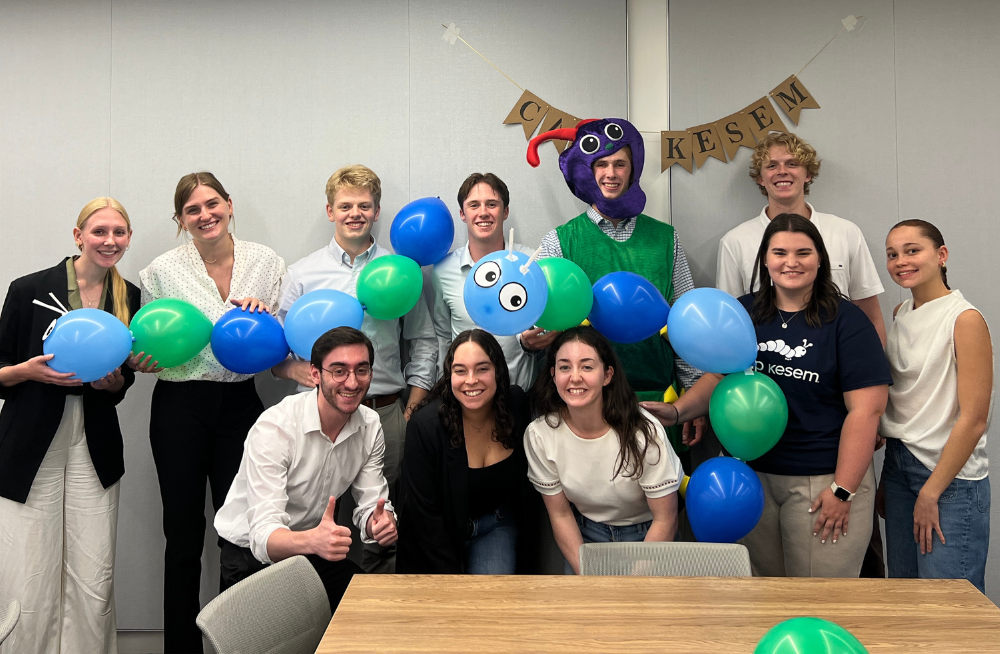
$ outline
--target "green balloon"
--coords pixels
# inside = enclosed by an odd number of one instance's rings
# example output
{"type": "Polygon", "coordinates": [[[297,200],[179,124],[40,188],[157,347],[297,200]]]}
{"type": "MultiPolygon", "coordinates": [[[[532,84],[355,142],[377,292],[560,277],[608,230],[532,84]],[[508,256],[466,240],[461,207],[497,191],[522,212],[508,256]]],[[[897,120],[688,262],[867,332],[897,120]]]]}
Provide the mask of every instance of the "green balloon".
{"type": "Polygon", "coordinates": [[[868,654],[868,650],[859,642],[857,638],[841,626],[823,619],[812,617],[798,617],[779,623],[766,633],[756,646],[753,654],[868,654]]]}
{"type": "Polygon", "coordinates": [[[413,259],[400,255],[387,255],[378,258],[367,264],[358,277],[356,288],[356,297],[368,314],[377,319],[386,320],[397,319],[409,312],[419,301],[422,289],[423,279],[420,267],[413,259]]]}
{"type": "Polygon", "coordinates": [[[537,261],[545,276],[548,288],[548,297],[544,311],[536,322],[538,326],[550,331],[560,331],[579,325],[590,313],[593,303],[593,292],[590,280],[584,271],[573,262],[562,258],[547,258],[537,261]]]}
{"type": "Polygon", "coordinates": [[[788,409],[786,398],[776,383],[765,374],[756,371],[732,373],[723,378],[716,387],[710,400],[709,412],[712,425],[721,443],[732,456],[743,461],[750,461],[763,455],[779,441],[787,425],[788,409]]]}
{"type": "Polygon", "coordinates": [[[178,366],[188,361],[198,354],[210,341],[213,324],[200,310],[190,303],[182,300],[170,298],[163,298],[153,301],[141,308],[134,316],[129,327],[133,336],[132,353],[137,355],[140,351],[152,356],[152,361],[158,361],[160,367],[169,368],[178,366]]]}

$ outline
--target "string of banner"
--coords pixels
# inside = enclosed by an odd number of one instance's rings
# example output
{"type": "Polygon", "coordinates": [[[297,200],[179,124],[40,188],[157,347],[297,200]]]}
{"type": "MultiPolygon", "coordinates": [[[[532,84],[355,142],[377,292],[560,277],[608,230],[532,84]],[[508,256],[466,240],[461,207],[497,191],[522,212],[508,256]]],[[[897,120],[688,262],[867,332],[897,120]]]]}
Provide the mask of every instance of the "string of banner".
{"type": "MultiPolygon", "coordinates": [[[[842,20],[843,27],[796,73],[790,76],[764,96],[740,110],[718,120],[691,127],[685,130],[664,130],[659,132],[661,143],[661,173],[678,164],[689,173],[704,165],[708,158],[714,158],[724,163],[732,162],[741,147],[752,148],[771,131],[789,131],[773,105],[778,106],[793,124],[798,126],[802,109],[820,109],[820,105],[798,77],[835,38],[845,31],[853,31],[859,19],[865,20],[864,16],[856,17],[852,15],[842,20]]],[[[526,140],[530,140],[540,126],[539,133],[575,125],[581,119],[553,106],[519,84],[459,35],[461,30],[452,23],[446,26],[442,40],[452,44],[460,40],[523,92],[502,123],[522,125],[526,140]]],[[[570,142],[554,140],[555,147],[561,153],[570,142]]]]}

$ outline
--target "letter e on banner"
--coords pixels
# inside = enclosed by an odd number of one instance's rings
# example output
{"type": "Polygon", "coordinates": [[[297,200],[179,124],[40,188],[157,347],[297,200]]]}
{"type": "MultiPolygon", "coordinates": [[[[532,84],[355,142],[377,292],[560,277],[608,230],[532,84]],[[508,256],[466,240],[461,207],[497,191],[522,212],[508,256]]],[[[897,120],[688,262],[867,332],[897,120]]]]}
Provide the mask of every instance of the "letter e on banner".
{"type": "Polygon", "coordinates": [[[744,108],[741,113],[747,117],[747,124],[756,140],[760,141],[771,131],[787,132],[788,131],[775,110],[766,96],[744,108]]]}
{"type": "Polygon", "coordinates": [[[661,172],[665,171],[677,163],[690,173],[692,172],[691,135],[686,131],[661,131],[661,172]]]}
{"type": "Polygon", "coordinates": [[[690,146],[693,154],[694,163],[697,168],[701,168],[709,157],[713,157],[727,164],[727,162],[722,145],[718,138],[714,123],[710,123],[703,125],[689,128],[687,131],[691,136],[690,146]]]}
{"type": "Polygon", "coordinates": [[[502,124],[521,124],[524,130],[526,140],[529,140],[549,109],[549,105],[538,97],[529,91],[525,90],[502,124]]]}
{"type": "Polygon", "coordinates": [[[751,149],[755,148],[755,141],[748,124],[748,116],[740,113],[735,113],[720,120],[715,123],[716,133],[730,162],[734,159],[736,153],[740,147],[746,147],[751,149]]]}
{"type": "MultiPolygon", "coordinates": [[[[575,127],[580,119],[553,107],[550,107],[546,115],[539,133],[542,133],[556,129],[575,127]]],[[[562,153],[571,142],[563,140],[553,140],[552,142],[559,153],[562,153]]]]}
{"type": "Polygon", "coordinates": [[[793,75],[772,90],[769,94],[775,102],[788,116],[794,124],[798,125],[801,110],[805,108],[820,108],[820,106],[796,76],[793,75]]]}

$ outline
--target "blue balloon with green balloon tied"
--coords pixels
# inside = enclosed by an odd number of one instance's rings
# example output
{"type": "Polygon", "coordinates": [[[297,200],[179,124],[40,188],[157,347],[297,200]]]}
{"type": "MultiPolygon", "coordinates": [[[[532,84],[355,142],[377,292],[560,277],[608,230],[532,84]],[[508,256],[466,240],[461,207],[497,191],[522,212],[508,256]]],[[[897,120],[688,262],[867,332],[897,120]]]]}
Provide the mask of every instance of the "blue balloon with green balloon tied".
{"type": "Polygon", "coordinates": [[[687,484],[685,500],[689,521],[695,536],[699,542],[734,543],[748,534],[756,525],[762,515],[764,504],[764,492],[760,481],[755,472],[745,463],[733,458],[720,456],[705,461],[694,470],[687,484]]]}
{"type": "Polygon", "coordinates": [[[390,228],[390,241],[395,253],[411,258],[421,266],[432,265],[438,262],[448,254],[453,243],[455,230],[453,219],[446,204],[438,197],[428,197],[415,200],[405,205],[395,216],[390,228]]]}
{"type": "Polygon", "coordinates": [[[545,309],[548,297],[548,287],[545,275],[538,263],[532,261],[528,266],[529,256],[517,251],[503,250],[486,255],[473,267],[465,281],[463,295],[466,308],[473,321],[482,329],[495,335],[515,335],[533,327],[545,309]]]}
{"type": "Polygon", "coordinates": [[[673,304],[667,324],[668,328],[667,335],[676,354],[689,364],[706,372],[725,374],[748,369],[755,364],[758,349],[755,329],[749,314],[739,302],[729,294],[715,288],[696,288],[682,295],[673,304]]]}
{"type": "Polygon", "coordinates": [[[132,336],[128,328],[114,315],[102,310],[90,308],[83,308],[68,312],[55,321],[43,338],[43,353],[55,355],[47,362],[50,368],[61,373],[75,373],[75,377],[86,383],[101,379],[122,365],[128,356],[132,346],[132,336]]]}
{"type": "Polygon", "coordinates": [[[216,358],[226,369],[241,374],[255,374],[266,370],[279,363],[287,357],[289,350],[281,324],[271,314],[261,311],[244,311],[238,306],[226,312],[216,323],[211,333],[211,347],[216,358]]]}
{"type": "Polygon", "coordinates": [[[593,286],[593,305],[589,317],[591,324],[611,341],[619,343],[636,343],[657,334],[667,323],[671,309],[658,289],[649,281],[636,273],[621,271],[604,275],[593,286]]]}
{"type": "Polygon", "coordinates": [[[320,336],[330,330],[342,326],[349,326],[360,330],[364,319],[364,311],[358,300],[347,293],[331,289],[319,289],[304,294],[295,301],[289,309],[284,319],[284,334],[288,345],[294,353],[304,360],[310,360],[313,345],[320,336]]]}

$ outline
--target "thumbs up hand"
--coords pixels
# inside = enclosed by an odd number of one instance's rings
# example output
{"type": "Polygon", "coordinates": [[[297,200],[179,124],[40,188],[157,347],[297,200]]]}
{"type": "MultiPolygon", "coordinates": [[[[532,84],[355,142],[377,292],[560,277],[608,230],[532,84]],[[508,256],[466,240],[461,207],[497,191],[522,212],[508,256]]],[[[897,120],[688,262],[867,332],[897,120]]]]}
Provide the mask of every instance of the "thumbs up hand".
{"type": "Polygon", "coordinates": [[[392,512],[386,511],[384,507],[386,502],[385,498],[380,498],[377,503],[375,510],[370,515],[366,529],[370,537],[376,540],[380,545],[385,546],[395,543],[398,537],[396,526],[395,517],[392,512]]]}
{"type": "Polygon", "coordinates": [[[326,560],[335,561],[346,559],[351,543],[350,529],[336,524],[334,514],[335,514],[336,498],[330,496],[328,505],[319,525],[312,530],[312,552],[326,560]]]}

